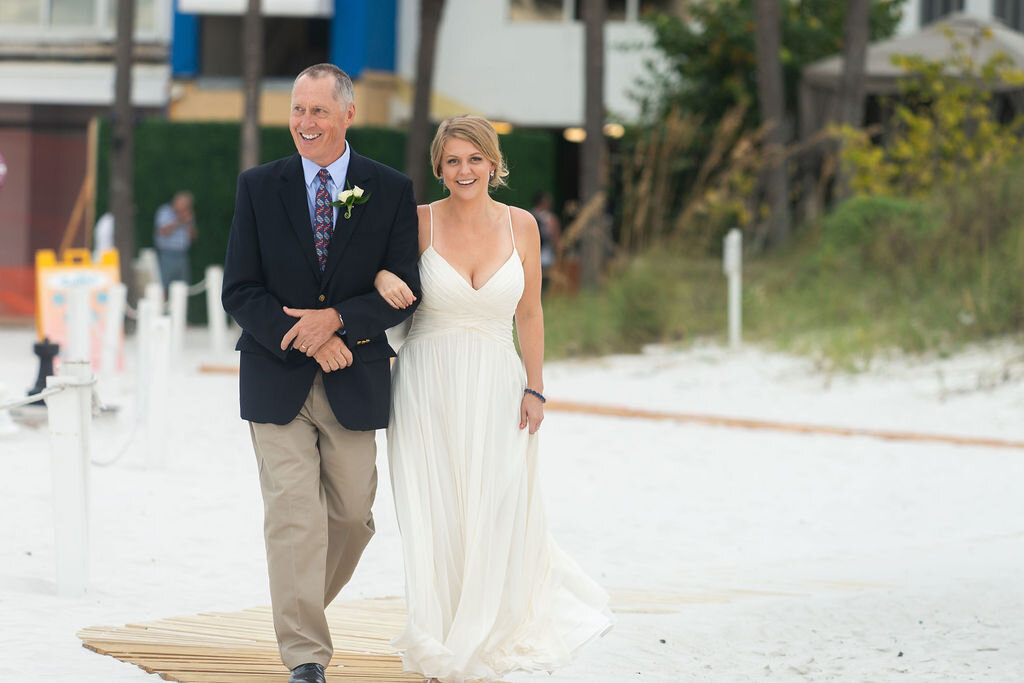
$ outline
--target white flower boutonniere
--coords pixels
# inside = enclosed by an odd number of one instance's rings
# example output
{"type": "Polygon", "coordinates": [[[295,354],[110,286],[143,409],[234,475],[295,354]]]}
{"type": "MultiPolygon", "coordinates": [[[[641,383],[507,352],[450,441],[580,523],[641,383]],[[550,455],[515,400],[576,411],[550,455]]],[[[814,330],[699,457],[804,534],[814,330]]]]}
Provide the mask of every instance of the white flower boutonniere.
{"type": "Polygon", "coordinates": [[[362,204],[368,201],[370,197],[370,193],[368,193],[358,186],[352,186],[338,193],[337,200],[330,202],[331,206],[345,208],[344,218],[348,220],[351,216],[353,206],[362,204]]]}

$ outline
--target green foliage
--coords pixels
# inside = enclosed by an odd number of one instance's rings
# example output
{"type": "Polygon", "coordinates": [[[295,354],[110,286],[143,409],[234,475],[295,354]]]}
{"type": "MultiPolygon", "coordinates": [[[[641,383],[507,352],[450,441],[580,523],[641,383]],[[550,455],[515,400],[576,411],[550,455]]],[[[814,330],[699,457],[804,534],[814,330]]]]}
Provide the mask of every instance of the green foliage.
{"type": "MultiPolygon", "coordinates": [[[[239,159],[240,130],[238,123],[190,123],[148,119],[139,124],[135,132],[135,223],[137,248],[153,246],[153,223],[157,206],[168,201],[177,190],[186,189],[193,191],[199,235],[191,250],[192,283],[202,279],[206,265],[223,263],[233,211],[239,159]]],[[[555,183],[556,141],[550,132],[517,130],[501,137],[501,143],[512,173],[510,186],[495,193],[495,199],[528,209],[533,191],[552,188],[555,183]]],[[[347,137],[359,153],[398,169],[404,168],[405,133],[397,130],[359,127],[349,129],[347,137]]],[[[264,162],[294,154],[294,146],[288,130],[282,127],[266,127],[261,132],[261,155],[264,162]]],[[[109,203],[109,125],[105,122],[101,129],[98,164],[97,216],[106,211],[109,203]]],[[[191,297],[188,316],[193,323],[205,321],[205,297],[191,297]]],[[[441,197],[441,186],[432,183],[429,200],[441,197]]]]}
{"type": "MultiPolygon", "coordinates": [[[[753,0],[719,0],[690,3],[688,20],[666,14],[652,13],[645,19],[654,31],[655,44],[666,64],[651,68],[643,100],[649,114],[657,117],[677,106],[683,114],[700,113],[712,126],[731,108],[756,100],[755,16],[753,0]]],[[[842,51],[846,3],[833,0],[780,0],[782,60],[788,112],[795,112],[797,87],[801,68],[810,62],[842,51]]],[[[903,0],[874,0],[870,10],[871,40],[878,40],[892,35],[900,19],[903,0]]],[[[760,117],[755,106],[749,112],[749,123],[756,123],[760,117]]]]}
{"type": "MultiPolygon", "coordinates": [[[[1018,190],[1024,180],[1024,158],[974,176],[970,184],[946,188],[926,200],[885,197],[856,197],[838,206],[816,230],[803,233],[788,249],[745,262],[743,300],[744,339],[813,356],[827,369],[865,369],[875,355],[899,349],[906,352],[949,351],[964,343],[1024,331],[1024,194],[1018,190]]],[[[638,256],[611,276],[605,296],[553,297],[545,301],[549,354],[554,357],[637,350],[643,343],[685,341],[704,336],[724,338],[726,284],[718,258],[690,259],[663,250],[638,256]]]]}
{"type": "Polygon", "coordinates": [[[883,140],[875,142],[866,131],[843,128],[845,141],[842,160],[849,172],[851,187],[861,195],[886,194],[926,198],[938,188],[962,184],[987,169],[1000,167],[1024,151],[1021,135],[1024,129],[1020,120],[1001,125],[993,104],[993,91],[1009,84],[1018,85],[1024,81],[1024,75],[1013,67],[1008,57],[999,53],[979,66],[971,56],[981,40],[992,39],[988,32],[980,34],[969,45],[954,38],[952,32],[946,31],[953,47],[953,56],[946,60],[928,61],[916,56],[897,57],[893,60],[908,73],[901,86],[902,95],[897,102],[883,140]]]}
{"type": "Polygon", "coordinates": [[[705,259],[684,259],[663,250],[652,250],[631,259],[614,271],[602,293],[561,294],[546,296],[544,301],[546,356],[554,358],[638,351],[645,343],[676,342],[699,336],[718,334],[725,324],[725,293],[713,284],[722,279],[720,263],[705,259]]]}

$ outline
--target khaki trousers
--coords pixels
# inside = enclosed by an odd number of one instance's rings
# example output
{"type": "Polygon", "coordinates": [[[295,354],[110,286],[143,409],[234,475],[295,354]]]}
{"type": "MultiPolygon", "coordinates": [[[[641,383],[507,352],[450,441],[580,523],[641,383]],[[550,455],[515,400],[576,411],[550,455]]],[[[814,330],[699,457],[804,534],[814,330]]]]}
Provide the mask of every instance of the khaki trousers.
{"type": "Polygon", "coordinates": [[[349,431],[339,424],[328,403],[320,371],[299,414],[288,425],[249,423],[258,466],[265,511],[264,527],[274,623],[282,661],[290,669],[311,661],[327,667],[334,650],[324,610],[350,578],[364,549],[375,531],[371,509],[377,486],[375,431],[349,431]]]}

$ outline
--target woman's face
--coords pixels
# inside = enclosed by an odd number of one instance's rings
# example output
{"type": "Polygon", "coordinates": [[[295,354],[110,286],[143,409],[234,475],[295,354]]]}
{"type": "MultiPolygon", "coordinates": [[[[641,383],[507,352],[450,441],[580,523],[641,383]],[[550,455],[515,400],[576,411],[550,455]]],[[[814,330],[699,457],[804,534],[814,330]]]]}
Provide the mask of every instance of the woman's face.
{"type": "Polygon", "coordinates": [[[445,143],[441,157],[441,178],[453,196],[468,198],[487,192],[490,174],[495,170],[495,164],[488,160],[478,148],[468,141],[454,137],[445,143]]]}

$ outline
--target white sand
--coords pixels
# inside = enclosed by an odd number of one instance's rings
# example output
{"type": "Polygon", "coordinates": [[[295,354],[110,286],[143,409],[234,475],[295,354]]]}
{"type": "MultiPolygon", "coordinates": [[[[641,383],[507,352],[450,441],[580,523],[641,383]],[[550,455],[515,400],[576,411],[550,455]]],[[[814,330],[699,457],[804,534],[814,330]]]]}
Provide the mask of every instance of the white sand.
{"type": "MultiPolygon", "coordinates": [[[[511,676],[514,681],[592,682],[647,681],[1024,681],[1024,450],[785,433],[549,412],[543,430],[544,485],[552,529],[562,546],[617,597],[619,626],[604,639],[591,645],[573,666],[549,676],[511,676]]],[[[135,667],[84,650],[74,634],[79,628],[268,604],[258,484],[246,426],[237,418],[236,377],[196,373],[199,362],[234,362],[231,354],[211,358],[203,331],[194,330],[172,396],[169,464],[161,471],[147,470],[137,436],[117,465],[91,469],[91,589],[84,599],[55,596],[53,523],[48,436],[44,425],[0,440],[0,681],[158,681],[135,667]]],[[[891,360],[857,376],[824,376],[808,360],[750,349],[734,354],[714,346],[548,365],[547,394],[551,397],[641,408],[834,425],[1024,440],[1024,344],[1004,340],[942,360],[891,360]]],[[[376,511],[378,533],[342,599],[399,595],[402,589],[401,557],[387,477],[382,476],[376,511]]],[[[30,330],[0,328],[0,381],[19,394],[35,381],[30,330]]],[[[128,441],[134,420],[132,359],[118,398],[122,413],[95,422],[94,458],[107,460],[128,441]]],[[[380,467],[386,471],[384,436],[379,437],[380,467]]]]}

